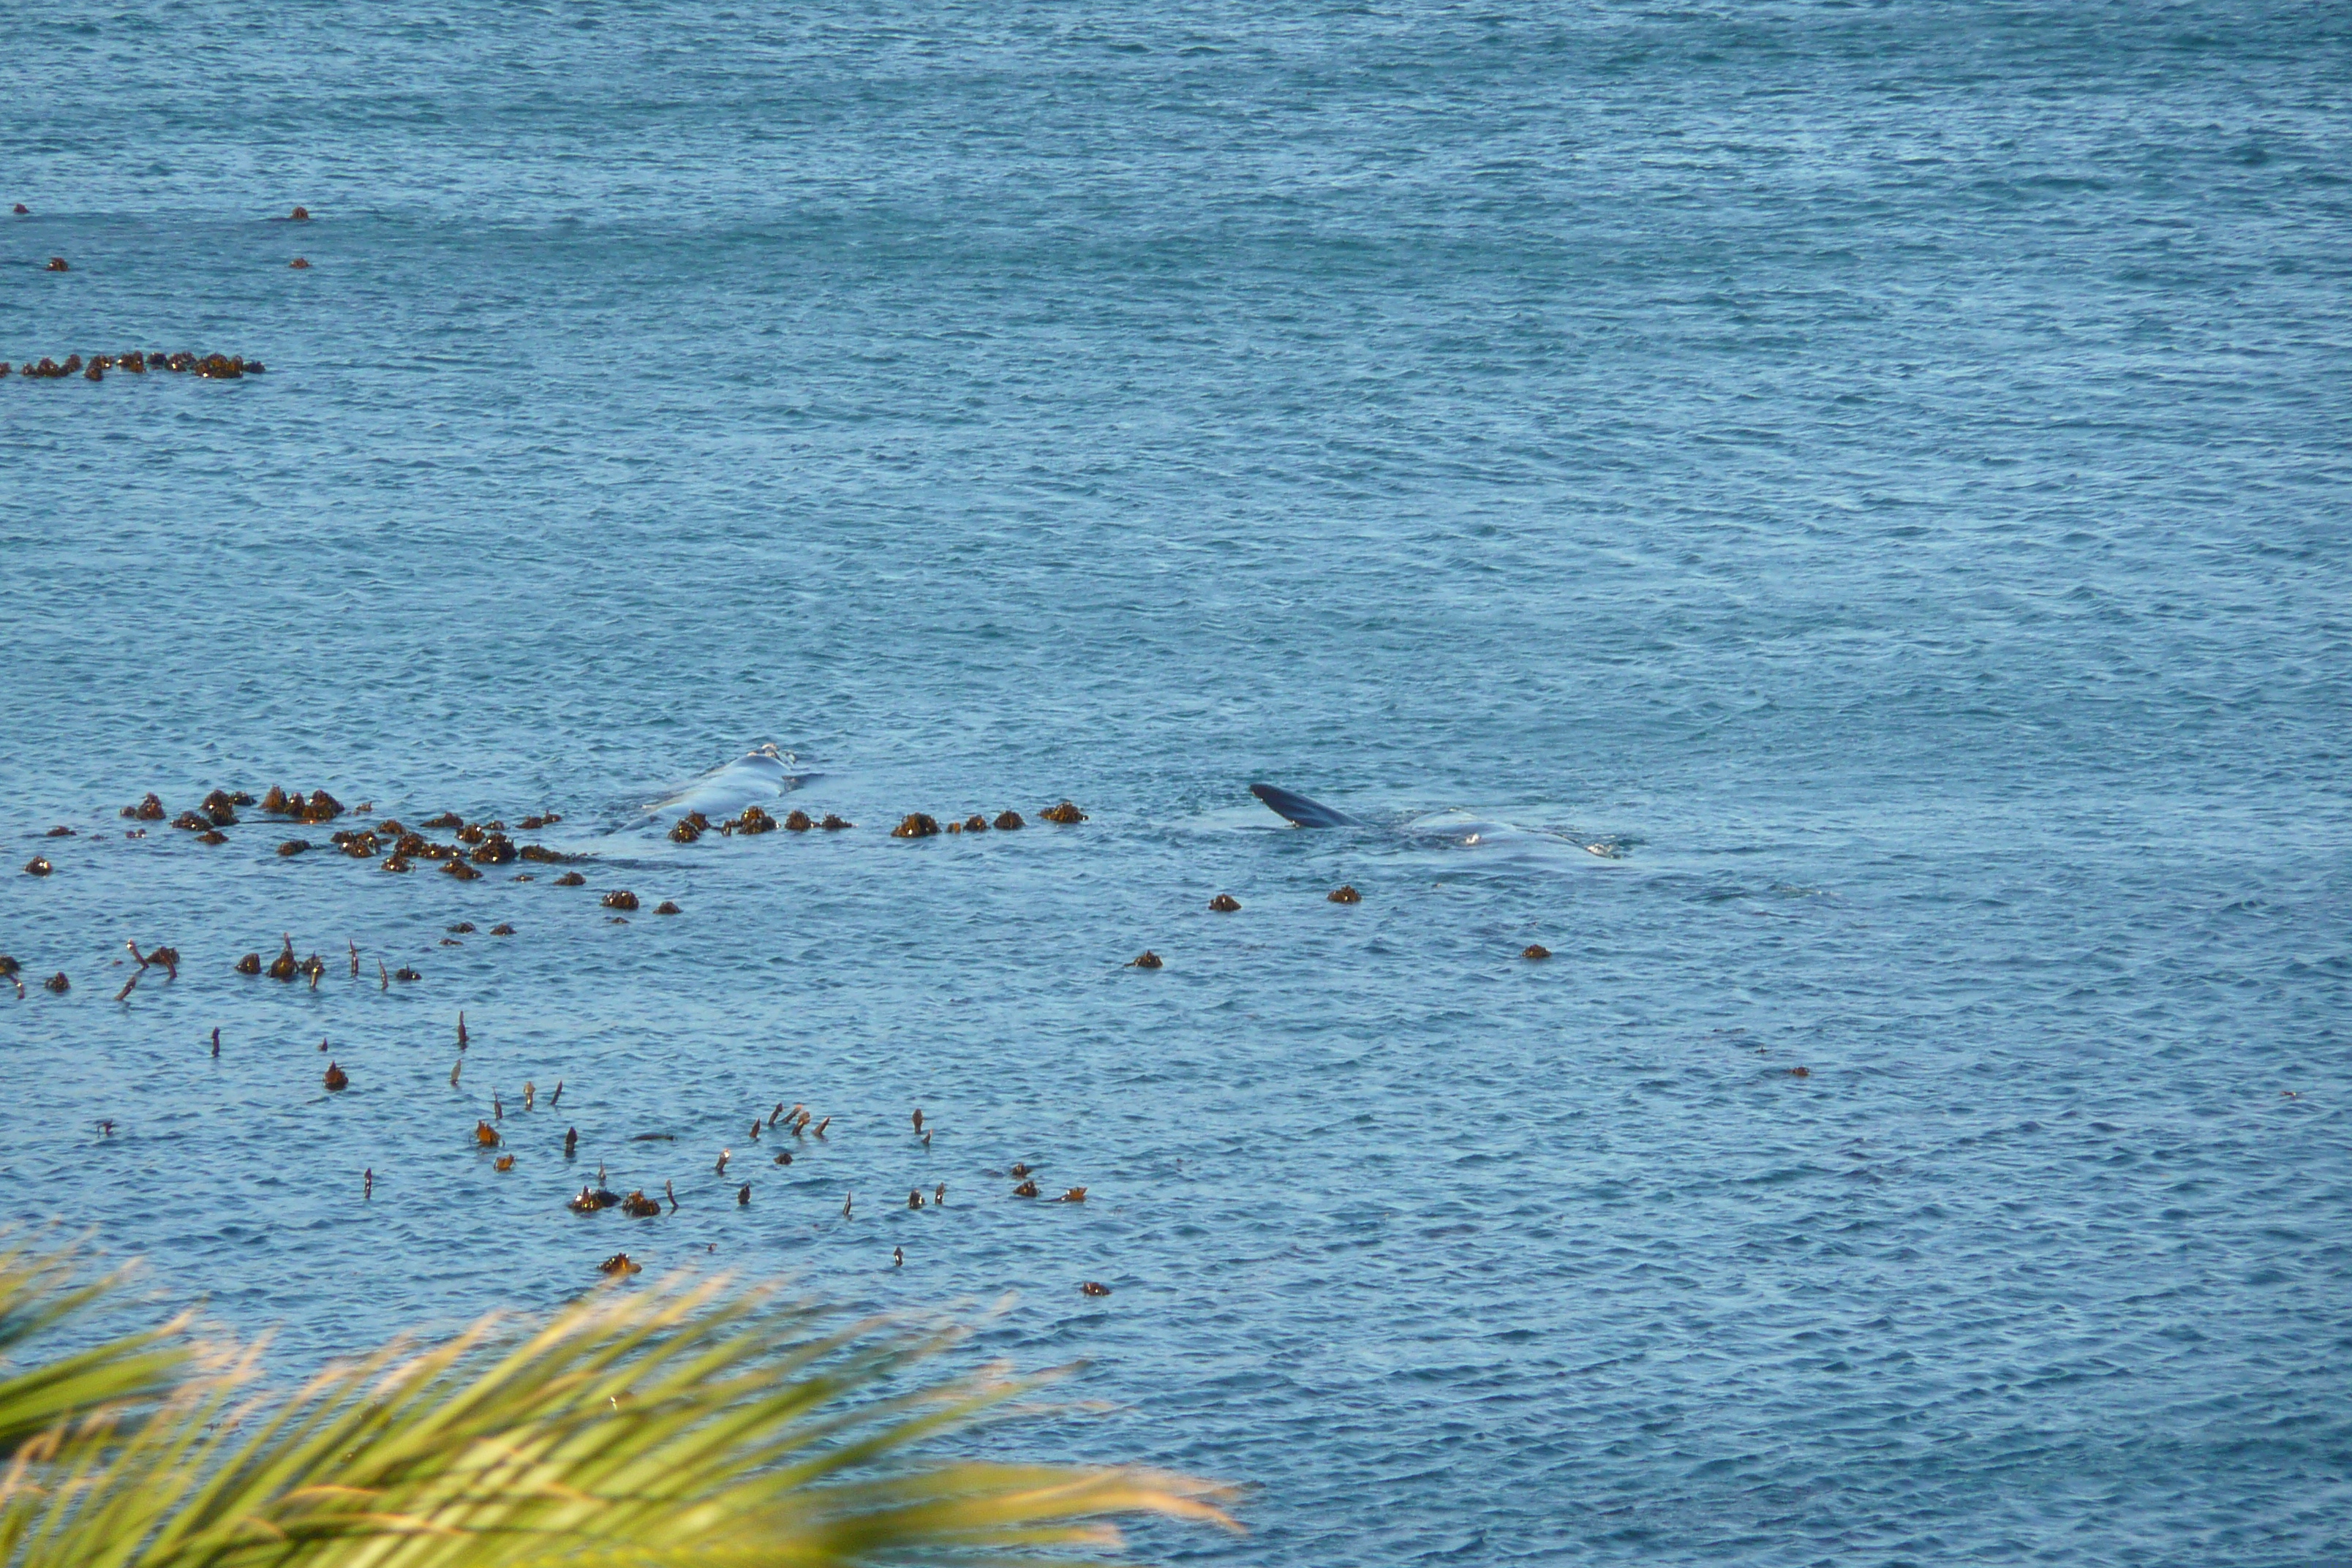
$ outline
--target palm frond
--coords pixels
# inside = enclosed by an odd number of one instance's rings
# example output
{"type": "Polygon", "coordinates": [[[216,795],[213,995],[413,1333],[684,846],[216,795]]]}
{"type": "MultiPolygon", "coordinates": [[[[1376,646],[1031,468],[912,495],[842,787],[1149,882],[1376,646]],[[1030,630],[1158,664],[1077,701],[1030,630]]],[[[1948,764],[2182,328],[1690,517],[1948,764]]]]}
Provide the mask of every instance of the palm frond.
{"type": "MultiPolygon", "coordinates": [[[[189,1356],[181,1325],[111,1342],[0,1385],[0,1431],[28,1431],[0,1476],[0,1568],[225,1568],[299,1563],[355,1568],[506,1568],[528,1564],[831,1565],[904,1561],[1069,1563],[1068,1552],[1118,1549],[1117,1516],[1154,1515],[1233,1527],[1225,1488],[1160,1471],[924,1459],[926,1440],[996,1415],[1046,1380],[991,1368],[922,1381],[916,1367],[957,1341],[952,1332],[877,1319],[845,1325],[775,1290],[711,1279],[601,1288],[531,1331],[489,1318],[436,1344],[399,1340],[367,1357],[331,1366],[282,1398],[258,1393],[258,1348],[201,1363],[189,1356]]],[[[69,1290],[55,1260],[0,1255],[0,1311],[53,1323],[69,1290]]]]}

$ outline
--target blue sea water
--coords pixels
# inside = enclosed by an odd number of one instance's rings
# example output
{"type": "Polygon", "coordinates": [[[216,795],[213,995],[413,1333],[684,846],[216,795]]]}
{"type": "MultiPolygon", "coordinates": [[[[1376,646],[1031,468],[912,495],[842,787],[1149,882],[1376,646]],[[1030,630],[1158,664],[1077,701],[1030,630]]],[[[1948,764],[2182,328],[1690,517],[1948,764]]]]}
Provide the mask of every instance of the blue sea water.
{"type": "Polygon", "coordinates": [[[1278,1564],[1423,1563],[2300,1564],[2352,1562],[2352,814],[2346,796],[2352,640],[2352,15],[2333,5],[994,5],[237,6],[184,3],[0,13],[0,353],[215,349],[266,361],[264,377],[0,381],[0,948],[72,991],[0,996],[0,1193],[16,1221],[82,1231],[298,1368],[409,1324],[568,1300],[605,1254],[773,1275],[857,1308],[1020,1298],[981,1342],[1030,1367],[1081,1359],[1101,1417],[992,1438],[1021,1452],[1148,1460],[1245,1483],[1247,1536],[1144,1531],[1163,1559],[1278,1564]],[[559,811],[589,885],[392,875],[327,851],[283,859],[257,813],[215,848],[116,808],[277,782],[400,817],[559,811]],[[856,831],[666,842],[635,808],[763,741],[816,775],[790,800],[856,831]],[[562,1201],[594,1166],[681,1201],[659,1222],[567,1215],[562,1201]],[[1244,793],[1259,778],[1334,801],[1375,827],[1288,830],[1244,793]],[[780,1099],[834,1119],[785,1171],[746,1123],[780,1099]],[[331,963],[315,991],[230,972],[285,933],[331,963]],[[1029,830],[901,842],[888,823],[1012,806],[1029,830]],[[1394,826],[1449,807],[1517,828],[1464,843],[1394,826]],[[116,1004],[126,939],[184,955],[116,1004]],[[498,1094],[515,1171],[498,1175],[468,1136],[498,1094]],[[1083,1206],[1009,1198],[1014,1160],[1083,1206]],[[614,925],[595,894],[625,885],[646,909],[614,925]],[[325,1096],[320,1040],[354,1084],[325,1096]]]}

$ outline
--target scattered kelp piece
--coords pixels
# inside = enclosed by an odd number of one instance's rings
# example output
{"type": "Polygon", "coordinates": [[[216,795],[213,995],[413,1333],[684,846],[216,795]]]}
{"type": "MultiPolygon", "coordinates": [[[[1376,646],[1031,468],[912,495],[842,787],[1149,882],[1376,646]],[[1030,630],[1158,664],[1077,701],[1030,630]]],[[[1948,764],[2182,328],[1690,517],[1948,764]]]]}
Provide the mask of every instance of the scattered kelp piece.
{"type": "Polygon", "coordinates": [[[600,904],[605,908],[626,911],[634,911],[639,909],[640,902],[636,895],[625,889],[615,889],[605,892],[600,899],[600,904]]]}
{"type": "Polygon", "coordinates": [[[518,856],[521,860],[538,863],[560,863],[567,858],[556,851],[537,844],[522,845],[518,851],[518,856]]]}
{"type": "Polygon", "coordinates": [[[289,815],[299,807],[290,803],[299,797],[289,797],[282,788],[273,784],[266,793],[259,803],[260,810],[272,815],[289,815]]]}
{"type": "Polygon", "coordinates": [[[988,832],[990,825],[984,815],[975,813],[967,818],[961,825],[962,831],[970,833],[988,832]]]}
{"type": "Polygon", "coordinates": [[[172,820],[172,826],[176,829],[194,832],[202,832],[210,829],[213,826],[209,818],[193,811],[184,811],[172,820]]]}
{"type": "Polygon", "coordinates": [[[662,1212],[660,1201],[650,1198],[640,1190],[634,1190],[622,1201],[620,1205],[625,1215],[634,1217],[657,1217],[662,1212]]]}
{"type": "Polygon", "coordinates": [[[690,817],[680,817],[671,827],[667,836],[673,842],[686,844],[696,842],[702,835],[703,829],[697,826],[690,817]]]}
{"type": "Polygon", "coordinates": [[[480,879],[481,874],[464,859],[453,857],[443,863],[442,868],[444,872],[457,880],[466,881],[480,879]]]}
{"type": "Polygon", "coordinates": [[[270,978],[283,982],[290,982],[297,977],[299,967],[289,936],[285,941],[280,952],[268,964],[267,973],[270,978]]]}
{"type": "Polygon", "coordinates": [[[226,792],[216,789],[205,797],[199,807],[214,826],[234,826],[238,820],[235,811],[236,800],[226,792]]]}
{"type": "Polygon", "coordinates": [[[598,1266],[600,1272],[606,1275],[625,1277],[641,1271],[642,1266],[633,1261],[625,1252],[616,1252],[598,1266]]]}
{"type": "Polygon", "coordinates": [[[1126,966],[1150,970],[1156,970],[1163,967],[1163,961],[1152,951],[1147,950],[1129,963],[1126,966]]]}
{"type": "Polygon", "coordinates": [[[150,792],[137,805],[124,808],[120,815],[126,818],[152,821],[163,819],[167,814],[164,807],[157,795],[150,792]]]}
{"type": "Polygon", "coordinates": [[[404,966],[392,972],[391,979],[404,982],[413,982],[422,979],[421,973],[412,967],[404,966]]]}
{"type": "Polygon", "coordinates": [[[298,838],[281,842],[277,847],[276,853],[281,857],[290,857],[304,853],[312,847],[309,841],[298,838]]]}
{"type": "Polygon", "coordinates": [[[423,826],[438,830],[461,828],[464,825],[464,819],[455,813],[446,812],[423,822],[423,826]]]}
{"type": "Polygon", "coordinates": [[[798,833],[807,832],[815,825],[804,811],[795,808],[790,812],[782,826],[787,830],[798,833]]]}
{"type": "Polygon", "coordinates": [[[76,837],[76,831],[69,827],[60,825],[46,830],[43,836],[47,837],[57,838],[76,837]]]}
{"type": "Polygon", "coordinates": [[[586,879],[576,871],[564,873],[553,879],[552,885],[562,887],[577,887],[584,885],[586,879]]]}
{"type": "Polygon", "coordinates": [[[385,858],[381,868],[389,873],[400,874],[408,872],[413,869],[413,862],[405,857],[396,852],[385,858]]]}
{"type": "Polygon", "coordinates": [[[12,956],[0,952],[0,980],[14,980],[21,973],[21,963],[12,956]]]}
{"type": "Polygon", "coordinates": [[[205,830],[198,835],[196,841],[209,846],[227,843],[227,836],[219,831],[215,826],[205,830]]]}
{"type": "Polygon", "coordinates": [[[1227,893],[1221,893],[1211,900],[1208,906],[1210,910],[1219,912],[1237,912],[1242,907],[1238,900],[1227,893]]]}
{"type": "Polygon", "coordinates": [[[1344,884],[1327,895],[1328,901],[1341,904],[1356,904],[1361,901],[1361,894],[1350,885],[1344,884]]]}
{"type": "Polygon", "coordinates": [[[927,814],[912,813],[906,816],[890,833],[892,837],[909,838],[935,836],[940,831],[936,819],[927,814]]]}
{"type": "Polygon", "coordinates": [[[673,901],[664,900],[655,910],[656,914],[667,915],[676,915],[682,912],[680,907],[673,901]]]}
{"type": "Polygon", "coordinates": [[[496,936],[509,936],[514,934],[514,928],[509,923],[502,922],[490,928],[488,934],[496,936]]]}
{"type": "Polygon", "coordinates": [[[836,831],[854,828],[856,825],[833,814],[827,814],[817,826],[824,831],[836,831]]]}
{"type": "Polygon", "coordinates": [[[1082,1294],[1090,1297],[1098,1298],[1108,1297],[1113,1293],[1111,1288],[1097,1281],[1089,1280],[1082,1283],[1080,1287],[1082,1294]]]}
{"type": "Polygon", "coordinates": [[[1039,1196],[1039,1187],[1034,1179],[1024,1181],[1013,1190],[1013,1195],[1023,1198],[1035,1198],[1039,1196]]]}
{"type": "Polygon", "coordinates": [[[343,853],[352,858],[368,859],[375,858],[381,847],[377,836],[372,832],[343,835],[341,846],[343,853]]]}
{"type": "Polygon", "coordinates": [[[54,994],[62,994],[70,989],[70,984],[67,975],[62,972],[58,972],[43,983],[45,989],[54,994]]]}
{"type": "Polygon", "coordinates": [[[757,804],[745,806],[736,821],[736,830],[741,833],[755,835],[775,831],[779,824],[757,804]]]}
{"type": "Polygon", "coordinates": [[[1074,1186],[1069,1188],[1054,1201],[1061,1203],[1085,1203],[1087,1190],[1085,1186],[1074,1186]]]}
{"type": "Polygon", "coordinates": [[[1027,825],[1019,812],[1008,809],[999,814],[993,821],[994,829],[1000,831],[1011,831],[1022,829],[1027,825]]]}
{"type": "Polygon", "coordinates": [[[310,823],[325,823],[343,815],[345,808],[322,788],[312,792],[307,801],[302,802],[298,812],[300,820],[310,823]]]}
{"type": "Polygon", "coordinates": [[[323,1076],[323,1086],[330,1092],[339,1092],[348,1088],[350,1079],[347,1073],[331,1059],[323,1076]]]}
{"type": "Polygon", "coordinates": [[[1060,825],[1071,825],[1087,821],[1088,817],[1067,798],[1040,814],[1045,820],[1060,825]]]}
{"type": "Polygon", "coordinates": [[[1551,956],[1550,950],[1539,944],[1530,944],[1523,949],[1519,956],[1526,960],[1536,961],[1547,959],[1551,956]]]}
{"type": "Polygon", "coordinates": [[[53,873],[54,868],[50,861],[44,857],[37,856],[27,862],[24,869],[26,874],[37,877],[47,877],[53,873]]]}
{"type": "Polygon", "coordinates": [[[470,858],[475,864],[499,866],[512,863],[520,858],[519,850],[503,833],[492,833],[474,850],[470,858]]]}

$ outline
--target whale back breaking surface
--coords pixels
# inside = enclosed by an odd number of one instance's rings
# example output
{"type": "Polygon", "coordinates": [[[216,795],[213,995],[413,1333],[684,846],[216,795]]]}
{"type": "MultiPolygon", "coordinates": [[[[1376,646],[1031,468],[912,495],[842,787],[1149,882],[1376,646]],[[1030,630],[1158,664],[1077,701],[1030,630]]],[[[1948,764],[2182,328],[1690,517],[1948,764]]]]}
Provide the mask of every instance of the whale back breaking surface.
{"type": "Polygon", "coordinates": [[[1364,826],[1360,819],[1278,786],[1261,783],[1250,785],[1251,793],[1272,810],[1297,827],[1322,827],[1364,826]]]}
{"type": "Polygon", "coordinates": [[[775,798],[800,785],[803,777],[792,772],[793,755],[769,743],[697,779],[673,794],[644,807],[649,815],[680,815],[698,811],[712,818],[735,815],[747,805],[775,798]]]}

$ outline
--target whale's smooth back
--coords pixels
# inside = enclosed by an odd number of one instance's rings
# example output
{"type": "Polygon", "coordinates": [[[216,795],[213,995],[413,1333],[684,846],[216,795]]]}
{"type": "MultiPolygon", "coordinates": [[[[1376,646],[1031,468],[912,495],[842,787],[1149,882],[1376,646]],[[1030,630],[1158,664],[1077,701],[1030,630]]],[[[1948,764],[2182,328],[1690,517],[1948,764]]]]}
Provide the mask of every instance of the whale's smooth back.
{"type": "Polygon", "coordinates": [[[792,756],[770,743],[706,774],[674,794],[646,806],[647,813],[684,813],[699,811],[709,816],[732,816],[750,805],[781,795],[803,781],[790,771],[792,756]]]}
{"type": "Polygon", "coordinates": [[[1297,827],[1318,827],[1364,826],[1361,820],[1295,793],[1272,784],[1260,783],[1250,785],[1251,793],[1272,810],[1297,827]]]}

